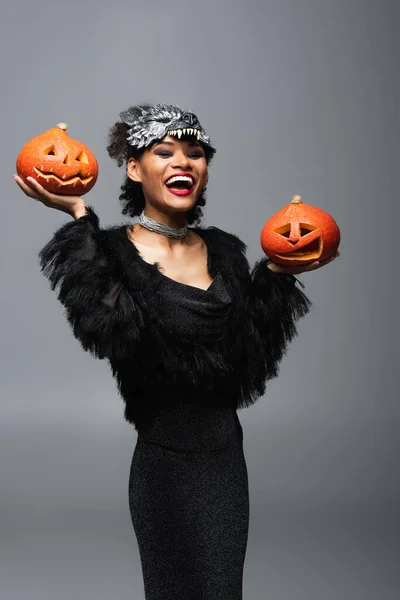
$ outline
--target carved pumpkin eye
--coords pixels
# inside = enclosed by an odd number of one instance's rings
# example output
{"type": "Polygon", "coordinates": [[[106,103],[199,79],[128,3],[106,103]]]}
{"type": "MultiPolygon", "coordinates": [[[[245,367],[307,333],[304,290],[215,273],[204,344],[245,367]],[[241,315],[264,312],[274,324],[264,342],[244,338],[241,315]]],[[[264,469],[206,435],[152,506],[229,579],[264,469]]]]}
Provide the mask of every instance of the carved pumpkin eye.
{"type": "Polygon", "coordinates": [[[312,231],[314,231],[319,228],[310,224],[304,224],[300,223],[300,234],[302,237],[306,235],[312,231]]]}
{"type": "Polygon", "coordinates": [[[57,156],[58,154],[54,145],[52,145],[44,151],[44,154],[48,156],[57,156]]]}
{"type": "Polygon", "coordinates": [[[281,235],[285,237],[289,237],[290,235],[291,224],[287,224],[285,225],[280,227],[276,229],[274,229],[274,232],[281,235]]]}
{"type": "MultiPolygon", "coordinates": [[[[291,224],[289,223],[276,229],[274,229],[275,232],[283,236],[284,237],[288,238],[290,237],[291,229],[291,224]]],[[[306,224],[300,223],[300,236],[303,237],[312,231],[316,230],[318,228],[317,227],[310,224],[306,224]]]]}
{"type": "Polygon", "coordinates": [[[89,164],[89,161],[87,156],[85,152],[83,150],[78,156],[76,159],[79,162],[81,162],[85,164],[89,164]]]}

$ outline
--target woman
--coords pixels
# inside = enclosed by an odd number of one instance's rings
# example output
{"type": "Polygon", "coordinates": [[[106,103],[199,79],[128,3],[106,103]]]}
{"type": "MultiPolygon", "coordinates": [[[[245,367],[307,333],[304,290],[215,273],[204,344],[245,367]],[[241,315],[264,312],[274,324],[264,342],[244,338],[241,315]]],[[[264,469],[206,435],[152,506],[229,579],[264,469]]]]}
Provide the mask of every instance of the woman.
{"type": "Polygon", "coordinates": [[[136,224],[100,229],[95,210],[81,198],[48,193],[32,179],[14,178],[24,193],[50,207],[66,212],[75,219],[61,227],[40,253],[41,267],[64,306],[73,331],[85,350],[108,360],[125,404],[125,417],[138,431],[129,480],[130,513],[139,545],[146,600],[240,600],[249,521],[248,479],[243,447],[243,433],[236,410],[251,405],[264,393],[266,381],[277,375],[279,364],[290,340],[296,333],[296,320],[308,312],[311,304],[297,284],[294,274],[322,267],[322,262],[295,268],[282,267],[264,258],[250,271],[241,239],[214,227],[200,227],[210,162],[215,150],[196,116],[175,106],[145,105],[128,108],[110,131],[108,153],[119,165],[126,164],[126,176],[122,189],[123,214],[140,217],[136,224]]]}

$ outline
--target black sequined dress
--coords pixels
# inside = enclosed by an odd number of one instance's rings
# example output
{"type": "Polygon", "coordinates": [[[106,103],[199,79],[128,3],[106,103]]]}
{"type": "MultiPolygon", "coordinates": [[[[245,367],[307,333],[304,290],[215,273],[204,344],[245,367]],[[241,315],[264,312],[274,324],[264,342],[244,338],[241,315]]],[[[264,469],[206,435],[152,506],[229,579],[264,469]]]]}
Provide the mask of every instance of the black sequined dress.
{"type": "MultiPolygon", "coordinates": [[[[187,403],[182,397],[182,404],[159,411],[150,426],[140,428],[132,462],[129,483],[129,502],[132,520],[139,547],[143,572],[146,600],[241,600],[243,571],[247,543],[249,519],[249,504],[247,471],[243,449],[243,435],[242,430],[235,408],[213,408],[187,403]]],[[[182,284],[161,275],[162,279],[159,291],[166,306],[165,315],[169,315],[169,326],[179,334],[196,336],[199,342],[209,342],[214,336],[218,339],[230,301],[219,274],[206,291],[182,284]]]]}

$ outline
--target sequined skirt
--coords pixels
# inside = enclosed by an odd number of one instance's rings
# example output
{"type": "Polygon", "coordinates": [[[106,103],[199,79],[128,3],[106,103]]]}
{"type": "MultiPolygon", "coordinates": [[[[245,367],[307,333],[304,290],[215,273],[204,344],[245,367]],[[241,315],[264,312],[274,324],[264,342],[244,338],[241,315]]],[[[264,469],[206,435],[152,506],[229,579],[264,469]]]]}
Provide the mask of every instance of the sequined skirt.
{"type": "Polygon", "coordinates": [[[243,431],[235,409],[229,408],[218,409],[189,405],[161,411],[151,425],[139,430],[131,466],[129,484],[129,502],[131,515],[140,553],[146,600],[242,600],[243,572],[248,537],[249,515],[249,498],[247,469],[243,449],[243,431]]]}

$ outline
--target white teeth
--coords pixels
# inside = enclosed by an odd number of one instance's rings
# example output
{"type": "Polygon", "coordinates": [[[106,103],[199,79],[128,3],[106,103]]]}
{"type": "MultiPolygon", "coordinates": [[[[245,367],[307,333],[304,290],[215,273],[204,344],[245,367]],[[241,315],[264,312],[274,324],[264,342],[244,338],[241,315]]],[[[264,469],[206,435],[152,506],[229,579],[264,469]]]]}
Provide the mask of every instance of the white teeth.
{"type": "Polygon", "coordinates": [[[186,129],[183,129],[183,135],[186,135],[186,129]]]}
{"type": "Polygon", "coordinates": [[[177,135],[178,133],[178,138],[180,139],[182,135],[182,130],[178,130],[177,135]]]}
{"type": "Polygon", "coordinates": [[[191,177],[187,176],[173,176],[168,180],[166,181],[166,185],[180,181],[187,181],[193,184],[193,181],[191,177]]]}

